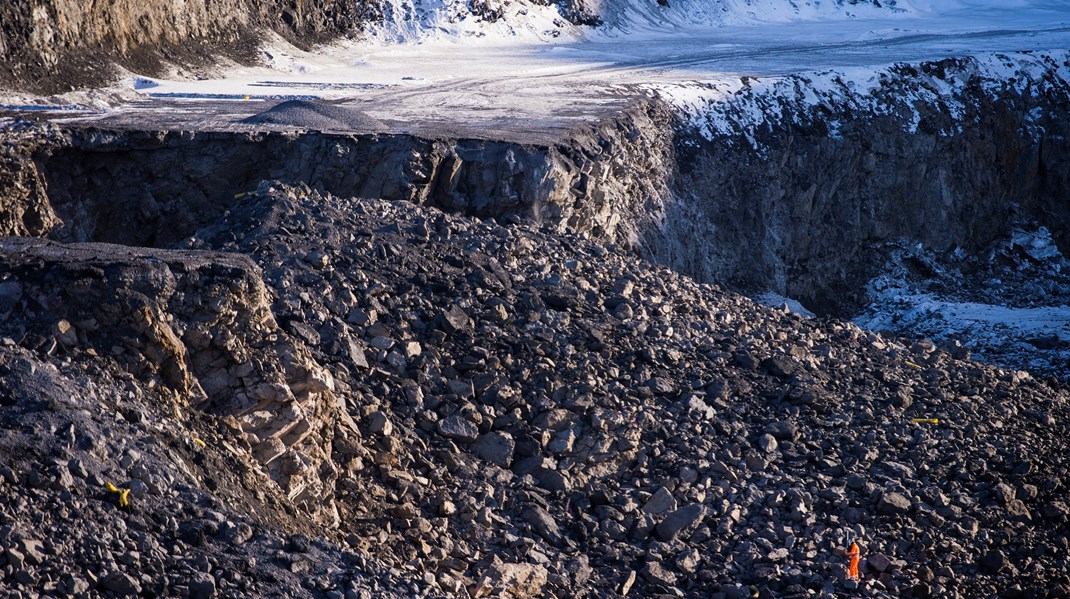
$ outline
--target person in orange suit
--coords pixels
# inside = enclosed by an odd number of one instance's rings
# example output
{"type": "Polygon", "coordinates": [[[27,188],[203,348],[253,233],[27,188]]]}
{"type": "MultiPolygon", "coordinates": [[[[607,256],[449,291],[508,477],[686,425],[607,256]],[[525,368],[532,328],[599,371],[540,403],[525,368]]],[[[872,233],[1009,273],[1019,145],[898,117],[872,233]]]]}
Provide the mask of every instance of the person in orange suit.
{"type": "Polygon", "coordinates": [[[847,553],[847,557],[850,559],[848,577],[853,580],[858,580],[860,576],[859,572],[860,552],[859,546],[854,542],[852,542],[850,549],[847,553]]]}

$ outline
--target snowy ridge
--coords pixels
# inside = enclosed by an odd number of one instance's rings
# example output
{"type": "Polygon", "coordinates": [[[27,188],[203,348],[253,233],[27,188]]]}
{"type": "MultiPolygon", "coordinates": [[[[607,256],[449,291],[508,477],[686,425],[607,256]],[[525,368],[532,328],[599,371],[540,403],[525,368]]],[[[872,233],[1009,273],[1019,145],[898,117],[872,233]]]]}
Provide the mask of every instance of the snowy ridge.
{"type": "MultiPolygon", "coordinates": [[[[661,83],[643,86],[649,93],[668,102],[678,109],[688,124],[707,139],[742,132],[756,151],[762,149],[753,135],[754,130],[786,122],[805,126],[819,120],[825,123],[830,137],[838,137],[840,123],[829,114],[896,115],[907,132],[915,133],[922,119],[922,107],[935,107],[951,117],[952,122],[961,122],[976,97],[967,88],[966,83],[978,83],[994,95],[1009,89],[1020,93],[1070,95],[1070,51],[1059,50],[1043,53],[990,53],[955,60],[954,68],[935,68],[924,70],[908,65],[896,65],[877,70],[863,67],[839,69],[780,77],[752,78],[724,78],[699,82],[661,83]]],[[[1035,128],[1041,114],[1026,114],[1025,126],[1035,128]]],[[[938,134],[949,135],[957,131],[943,129],[938,134]]]]}
{"type": "Polygon", "coordinates": [[[698,30],[719,27],[810,20],[829,20],[859,18],[880,18],[918,12],[915,0],[748,0],[581,0],[563,0],[553,3],[542,0],[387,0],[381,4],[381,20],[368,26],[366,40],[385,44],[480,39],[497,42],[544,42],[559,39],[602,38],[645,33],[657,35],[676,30],[698,30]],[[584,21],[602,23],[591,28],[575,24],[584,21]]]}
{"type": "Polygon", "coordinates": [[[462,41],[469,43],[476,38],[491,42],[544,42],[566,34],[576,35],[578,29],[563,18],[556,5],[541,4],[527,0],[514,0],[506,2],[497,0],[483,0],[471,2],[467,0],[386,0],[380,4],[382,12],[380,21],[369,25],[365,40],[382,44],[407,44],[431,41],[462,41]]]}
{"type": "Polygon", "coordinates": [[[830,20],[850,18],[886,18],[892,15],[914,13],[919,11],[911,0],[893,0],[889,2],[873,2],[869,0],[755,0],[665,0],[661,3],[651,0],[604,0],[599,3],[596,12],[605,23],[599,34],[613,36],[624,33],[659,32],[675,29],[691,30],[706,28],[810,20],[830,20]]]}

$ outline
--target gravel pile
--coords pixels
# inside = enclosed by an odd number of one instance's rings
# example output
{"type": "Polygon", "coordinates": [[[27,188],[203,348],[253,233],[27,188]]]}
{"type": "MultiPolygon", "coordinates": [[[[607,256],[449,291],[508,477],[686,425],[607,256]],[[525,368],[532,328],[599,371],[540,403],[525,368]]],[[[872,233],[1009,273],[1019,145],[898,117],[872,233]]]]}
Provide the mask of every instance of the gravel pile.
{"type": "MultiPolygon", "coordinates": [[[[339,198],[281,184],[267,184],[243,199],[219,222],[153,259],[167,265],[168,296],[154,305],[186,351],[169,363],[147,342],[136,361],[136,344],[95,332],[76,314],[50,329],[35,291],[58,279],[56,293],[79,288],[68,279],[33,275],[33,265],[49,271],[65,246],[0,246],[0,281],[0,309],[22,324],[4,329],[1,482],[0,543],[6,552],[3,586],[34,595],[80,575],[84,592],[136,592],[188,592],[208,573],[217,586],[198,586],[198,596],[275,593],[331,597],[398,595],[498,596],[901,597],[1062,596],[1070,592],[1067,532],[1067,391],[1023,373],[953,358],[929,342],[907,343],[862,331],[848,322],[802,319],[639,260],[620,248],[527,225],[475,220],[405,203],[339,198]],[[255,449],[271,426],[252,427],[258,410],[203,398],[224,368],[251,390],[278,370],[292,397],[285,410],[302,410],[277,458],[265,461],[255,449]],[[206,283],[195,293],[190,273],[222,257],[214,252],[245,254],[264,285],[261,299],[240,299],[250,287],[206,283]],[[222,317],[242,306],[270,313],[271,325],[248,329],[222,317]],[[313,479],[323,499],[318,506],[291,498],[293,478],[313,479]],[[140,489],[149,488],[126,513],[101,483],[140,489]],[[846,550],[855,541],[862,548],[861,580],[848,580],[846,550]],[[26,372],[57,372],[67,386],[50,392],[26,372]],[[102,534],[107,546],[78,553],[66,548],[102,534]],[[248,351],[260,367],[244,370],[236,357],[248,351]],[[108,565],[90,577],[80,574],[94,559],[108,565]],[[293,370],[329,372],[330,377],[298,377],[293,370]],[[324,380],[317,393],[301,395],[311,380],[324,380]],[[285,477],[273,466],[292,457],[285,477]],[[173,375],[181,361],[190,379],[173,375]],[[58,460],[45,457],[66,442],[58,460]],[[227,580],[235,571],[249,587],[227,580]]],[[[130,284],[130,270],[109,268],[130,251],[113,245],[115,255],[94,254],[86,272],[119,288],[130,284]]]]}
{"type": "Polygon", "coordinates": [[[369,132],[386,130],[386,124],[356,109],[341,105],[322,101],[291,100],[282,102],[263,112],[244,119],[243,123],[257,125],[268,125],[324,131],[369,132]]]}

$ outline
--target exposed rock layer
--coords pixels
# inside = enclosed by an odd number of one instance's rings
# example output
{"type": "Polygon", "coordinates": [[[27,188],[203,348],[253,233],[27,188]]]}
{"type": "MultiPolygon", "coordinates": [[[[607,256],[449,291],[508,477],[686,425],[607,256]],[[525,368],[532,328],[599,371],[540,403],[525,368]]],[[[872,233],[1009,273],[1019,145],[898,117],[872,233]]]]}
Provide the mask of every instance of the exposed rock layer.
{"type": "MultiPolygon", "coordinates": [[[[381,0],[217,0],[209,2],[153,0],[125,0],[89,3],[72,0],[24,0],[0,4],[0,83],[48,94],[101,84],[112,78],[115,64],[142,74],[153,74],[168,65],[207,66],[226,56],[245,62],[256,62],[263,34],[273,31],[300,47],[362,33],[370,25],[383,23],[388,26],[431,27],[413,22],[439,11],[443,19],[468,19],[491,22],[501,19],[509,2],[486,0],[451,5],[392,2],[381,0]]],[[[558,4],[562,18],[559,24],[595,24],[599,21],[582,0],[534,0],[535,5],[558,4]]]]}
{"type": "Polygon", "coordinates": [[[95,129],[9,129],[5,154],[12,176],[0,189],[0,233],[45,236],[66,241],[100,241],[161,247],[186,236],[215,219],[266,178],[301,183],[339,195],[404,200],[482,217],[517,216],[577,231],[587,231],[604,238],[635,242],[657,217],[672,169],[671,118],[665,106],[641,101],[618,116],[578,129],[557,144],[530,145],[474,139],[425,139],[407,135],[355,135],[284,132],[254,133],[102,131],[95,129]]]}
{"type": "Polygon", "coordinates": [[[555,142],[532,144],[476,139],[427,139],[409,135],[187,132],[156,133],[70,129],[9,135],[4,159],[11,167],[0,194],[0,224],[7,233],[45,235],[64,240],[166,245],[212,220],[265,178],[300,182],[331,193],[406,200],[482,217],[522,217],[632,246],[659,262],[706,281],[719,281],[750,289],[773,289],[823,313],[850,314],[862,304],[864,283],[878,271],[885,257],[871,248],[885,241],[917,242],[940,252],[956,247],[978,252],[1020,222],[1048,227],[1064,251],[1070,243],[1070,154],[1070,124],[1060,117],[1070,112],[1070,87],[1065,78],[1065,54],[1003,57],[1026,67],[1012,83],[1000,82],[970,59],[891,68],[866,95],[847,89],[818,103],[798,100],[817,86],[798,76],[761,88],[744,87],[732,100],[709,106],[709,117],[730,122],[722,132],[702,137],[690,122],[675,122],[671,109],[658,101],[640,101],[614,117],[569,132],[555,142]]]}
{"type": "Polygon", "coordinates": [[[919,242],[938,252],[960,247],[969,252],[979,251],[1006,233],[1011,224],[1031,221],[1049,228],[1064,251],[1070,248],[1070,134],[1070,86],[1066,53],[998,57],[1007,64],[1022,67],[1012,79],[1000,79],[973,59],[954,59],[916,66],[902,65],[878,74],[880,83],[866,93],[843,86],[817,103],[802,98],[822,91],[805,76],[793,76],[765,87],[745,87],[732,99],[711,105],[708,118],[730,123],[714,134],[681,136],[677,144],[678,175],[673,188],[679,201],[698,213],[697,220],[709,225],[705,235],[690,235],[696,219],[694,211],[670,223],[666,243],[652,247],[655,258],[699,277],[760,289],[773,289],[821,312],[851,314],[863,301],[864,285],[885,259],[870,248],[883,241],[919,242]]]}
{"type": "Polygon", "coordinates": [[[253,456],[296,504],[328,521],[333,521],[333,468],[325,460],[330,454],[335,410],[331,376],[315,363],[305,348],[278,329],[258,268],[243,256],[142,249],[100,244],[63,245],[27,238],[0,241],[0,270],[4,276],[0,335],[19,340],[22,345],[45,353],[106,356],[142,382],[170,389],[179,406],[203,410],[218,416],[232,418],[253,456]]]}

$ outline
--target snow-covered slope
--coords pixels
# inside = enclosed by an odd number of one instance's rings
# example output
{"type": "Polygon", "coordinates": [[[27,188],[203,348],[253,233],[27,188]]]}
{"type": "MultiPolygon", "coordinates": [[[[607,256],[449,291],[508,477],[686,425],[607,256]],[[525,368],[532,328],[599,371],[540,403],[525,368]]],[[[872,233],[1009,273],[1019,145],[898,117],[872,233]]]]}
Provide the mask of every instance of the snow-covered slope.
{"type": "Polygon", "coordinates": [[[536,42],[552,40],[564,34],[573,38],[578,32],[577,26],[564,17],[569,11],[556,5],[528,0],[386,0],[379,5],[380,13],[377,19],[368,24],[366,32],[359,36],[362,40],[388,44],[408,44],[434,40],[438,41],[459,40],[469,43],[474,39],[483,39],[487,41],[536,42]]]}
{"type": "Polygon", "coordinates": [[[544,0],[387,0],[380,4],[380,18],[369,25],[364,39],[388,43],[407,43],[436,40],[484,38],[490,40],[520,42],[586,37],[616,37],[643,33],[656,34],[668,31],[707,29],[713,27],[807,20],[827,20],[862,18],[879,18],[916,12],[913,0],[737,0],[559,0],[552,2],[544,0]]]}
{"type": "Polygon", "coordinates": [[[1070,357],[1070,266],[1047,229],[1041,227],[1031,231],[1016,229],[983,252],[971,255],[959,249],[942,253],[917,245],[902,245],[893,250],[885,273],[871,280],[867,286],[868,306],[854,321],[864,328],[914,337],[926,337],[946,346],[960,346],[982,360],[1066,379],[1070,357]]]}
{"type": "MultiPolygon", "coordinates": [[[[797,125],[821,122],[833,139],[839,135],[839,117],[852,114],[868,114],[876,117],[892,115],[907,133],[916,133],[924,118],[923,109],[935,106],[948,117],[945,135],[960,130],[970,103],[975,104],[980,100],[971,85],[980,85],[994,95],[1007,90],[1037,95],[1056,94],[1065,95],[1070,88],[1070,51],[1053,51],[1034,54],[982,54],[958,60],[954,69],[935,68],[919,71],[913,65],[897,65],[887,68],[851,67],[779,77],[731,77],[705,81],[665,82],[644,86],[653,94],[672,103],[705,139],[747,132],[787,121],[797,125]]],[[[1035,137],[1043,132],[1034,124],[1037,119],[1050,116],[1038,111],[1023,115],[1022,126],[1026,134],[1035,137]]],[[[760,143],[750,136],[749,141],[755,150],[761,151],[760,143]]]]}
{"type": "Polygon", "coordinates": [[[916,12],[912,0],[894,0],[882,2],[870,0],[660,0],[591,0],[598,6],[595,11],[605,23],[604,32],[611,35],[657,32],[672,29],[690,30],[714,27],[808,20],[831,20],[857,18],[886,18],[892,15],[916,12]]]}

